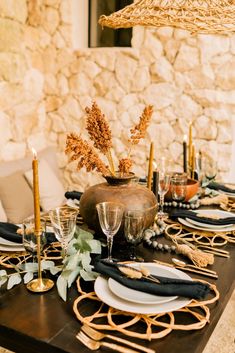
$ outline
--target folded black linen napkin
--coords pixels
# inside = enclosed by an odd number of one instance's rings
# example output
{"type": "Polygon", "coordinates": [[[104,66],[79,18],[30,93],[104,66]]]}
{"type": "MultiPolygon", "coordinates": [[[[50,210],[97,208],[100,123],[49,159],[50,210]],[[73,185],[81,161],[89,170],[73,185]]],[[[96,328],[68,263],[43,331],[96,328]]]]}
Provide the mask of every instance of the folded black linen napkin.
{"type": "Polygon", "coordinates": [[[7,240],[18,243],[22,243],[22,235],[16,233],[17,231],[20,227],[14,224],[5,222],[0,222],[0,237],[1,237],[7,240]]]}
{"type": "Polygon", "coordinates": [[[210,290],[209,285],[200,282],[170,278],[158,276],[154,275],[155,278],[159,279],[160,283],[152,282],[145,278],[137,279],[133,279],[129,278],[122,274],[118,269],[118,264],[114,263],[107,263],[104,259],[99,261],[95,262],[94,267],[95,271],[104,275],[112,278],[121,284],[129,288],[143,292],[156,295],[165,296],[179,296],[186,297],[194,299],[202,299],[208,294],[210,290]]]}
{"type": "Polygon", "coordinates": [[[83,193],[78,191],[68,191],[65,193],[65,197],[68,199],[73,199],[71,200],[77,199],[75,200],[80,200],[81,197],[83,193]]]}
{"type": "MultiPolygon", "coordinates": [[[[196,213],[192,211],[186,210],[175,210],[170,214],[171,219],[175,220],[179,218],[187,218],[203,223],[211,225],[224,225],[235,224],[235,216],[233,217],[234,216],[224,218],[216,219],[208,217],[200,216],[196,213]]],[[[200,210],[196,212],[198,212],[198,214],[200,214],[200,210]]],[[[213,214],[213,210],[211,210],[212,215],[213,214]]]]}
{"type": "Polygon", "coordinates": [[[235,189],[233,188],[227,187],[226,185],[212,181],[213,182],[211,182],[206,186],[209,188],[215,190],[222,191],[235,194],[235,189]]]}
{"type": "MultiPolygon", "coordinates": [[[[21,228],[20,227],[14,224],[5,222],[0,222],[0,237],[1,237],[7,240],[17,243],[22,243],[22,235],[17,233],[17,230],[21,228]]],[[[47,243],[57,242],[57,240],[53,232],[47,232],[46,235],[47,243]]]]}

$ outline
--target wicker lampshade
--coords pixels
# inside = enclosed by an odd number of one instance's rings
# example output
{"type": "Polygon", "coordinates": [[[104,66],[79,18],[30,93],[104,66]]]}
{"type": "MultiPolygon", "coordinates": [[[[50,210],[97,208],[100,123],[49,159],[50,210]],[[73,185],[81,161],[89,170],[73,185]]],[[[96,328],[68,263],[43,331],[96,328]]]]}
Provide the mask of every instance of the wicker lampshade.
{"type": "Polygon", "coordinates": [[[194,33],[219,34],[227,34],[231,32],[235,32],[235,0],[137,0],[132,4],[108,16],[102,15],[99,20],[100,25],[117,29],[118,28],[129,28],[137,25],[159,27],[169,26],[184,29],[194,33]]]}

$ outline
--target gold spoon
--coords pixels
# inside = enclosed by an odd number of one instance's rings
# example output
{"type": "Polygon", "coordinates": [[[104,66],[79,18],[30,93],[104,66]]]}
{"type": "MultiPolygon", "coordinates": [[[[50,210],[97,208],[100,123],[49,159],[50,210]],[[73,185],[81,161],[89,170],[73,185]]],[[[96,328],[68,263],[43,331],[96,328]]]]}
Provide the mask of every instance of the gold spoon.
{"type": "Polygon", "coordinates": [[[216,275],[217,273],[215,271],[208,269],[203,268],[190,264],[188,264],[181,260],[174,258],[172,258],[172,262],[178,266],[183,267],[187,267],[195,269],[206,272],[211,273],[216,275]]]}

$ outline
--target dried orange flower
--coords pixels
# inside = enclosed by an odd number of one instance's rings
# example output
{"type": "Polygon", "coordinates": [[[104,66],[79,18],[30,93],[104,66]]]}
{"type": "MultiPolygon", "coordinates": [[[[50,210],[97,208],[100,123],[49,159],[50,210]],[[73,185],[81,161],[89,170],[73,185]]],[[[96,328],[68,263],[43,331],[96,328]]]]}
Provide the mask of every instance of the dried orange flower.
{"type": "Polygon", "coordinates": [[[118,168],[119,172],[123,175],[124,174],[129,174],[130,172],[130,170],[132,166],[132,161],[128,158],[124,158],[119,160],[119,164],[118,168]]]}
{"type": "Polygon", "coordinates": [[[67,154],[71,154],[70,161],[73,161],[78,160],[77,168],[79,171],[82,167],[86,167],[87,172],[94,170],[96,170],[104,175],[106,175],[110,174],[109,169],[105,166],[104,162],[100,159],[98,155],[92,146],[89,145],[87,141],[83,140],[81,137],[74,133],[72,133],[67,136],[65,153],[67,154]]]}
{"type": "Polygon", "coordinates": [[[139,122],[135,127],[130,130],[131,134],[129,141],[132,144],[130,145],[135,145],[139,143],[140,139],[145,137],[145,134],[150,122],[150,120],[152,116],[153,110],[153,106],[151,105],[145,107],[140,118],[139,122]]]}
{"type": "Polygon", "coordinates": [[[106,155],[109,151],[112,146],[112,140],[111,131],[107,120],[96,103],[97,102],[93,102],[91,109],[88,107],[84,108],[87,114],[87,123],[86,128],[89,134],[90,138],[94,143],[94,146],[98,149],[104,154],[106,155]]]}

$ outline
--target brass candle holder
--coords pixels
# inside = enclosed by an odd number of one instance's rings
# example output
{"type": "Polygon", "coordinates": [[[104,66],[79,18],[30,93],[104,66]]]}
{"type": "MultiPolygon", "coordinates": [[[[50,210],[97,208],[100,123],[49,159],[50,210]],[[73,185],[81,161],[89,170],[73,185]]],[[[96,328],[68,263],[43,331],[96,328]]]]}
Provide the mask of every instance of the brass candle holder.
{"type": "Polygon", "coordinates": [[[38,270],[38,278],[34,279],[27,284],[27,289],[33,292],[35,292],[39,293],[49,291],[54,285],[54,281],[50,279],[44,278],[42,278],[41,261],[41,236],[42,232],[40,231],[35,231],[35,234],[37,242],[37,250],[38,270]]]}

